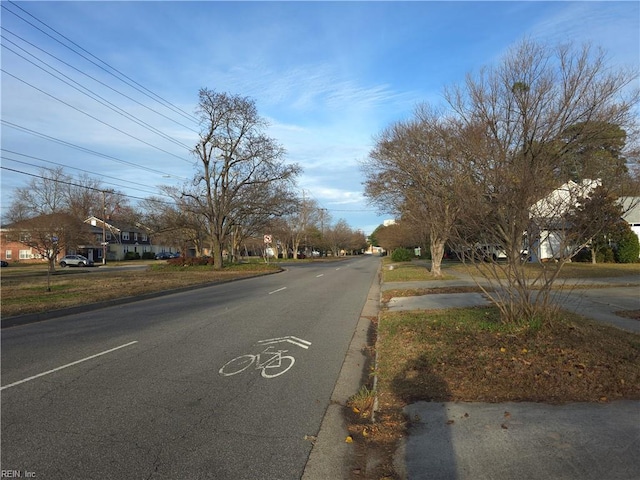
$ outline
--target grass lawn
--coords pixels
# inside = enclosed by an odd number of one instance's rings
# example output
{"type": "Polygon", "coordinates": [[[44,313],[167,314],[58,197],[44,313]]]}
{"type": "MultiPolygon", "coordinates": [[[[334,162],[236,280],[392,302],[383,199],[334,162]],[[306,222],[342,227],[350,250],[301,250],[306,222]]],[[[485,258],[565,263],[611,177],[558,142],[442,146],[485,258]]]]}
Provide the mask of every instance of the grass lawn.
{"type": "Polygon", "coordinates": [[[99,271],[99,268],[75,268],[59,269],[50,278],[50,287],[51,291],[47,291],[47,281],[46,266],[11,267],[3,269],[1,280],[1,293],[0,316],[4,318],[31,313],[37,313],[131,296],[136,296],[195,285],[251,277],[281,270],[279,266],[272,264],[258,263],[242,264],[226,267],[220,271],[214,271],[211,266],[196,266],[184,267],[150,262],[146,270],[115,270],[99,271]]]}
{"type": "MultiPolygon", "coordinates": [[[[550,324],[508,325],[499,322],[499,313],[495,307],[483,307],[420,312],[381,312],[377,329],[376,353],[377,357],[375,393],[371,383],[348,403],[351,436],[361,450],[363,458],[377,457],[377,466],[371,470],[364,464],[357,469],[357,478],[396,479],[392,464],[392,456],[396,449],[398,440],[405,435],[407,423],[402,412],[403,406],[420,400],[439,402],[451,401],[490,402],[525,401],[551,403],[584,402],[607,402],[622,399],[640,400],[640,336],[588,320],[572,313],[562,312],[550,324]],[[378,403],[376,412],[370,411],[374,395],[378,403]]],[[[640,265],[611,265],[567,264],[562,269],[562,278],[599,278],[640,274],[640,265]]],[[[393,270],[383,267],[384,282],[430,280],[424,264],[413,263],[395,264],[393,270]]],[[[436,282],[431,288],[403,290],[401,285],[383,295],[383,303],[393,296],[400,296],[477,291],[475,287],[438,287],[436,282]]],[[[452,263],[443,266],[444,274],[466,269],[464,265],[452,263]]],[[[541,268],[532,264],[531,269],[541,268]]]]}

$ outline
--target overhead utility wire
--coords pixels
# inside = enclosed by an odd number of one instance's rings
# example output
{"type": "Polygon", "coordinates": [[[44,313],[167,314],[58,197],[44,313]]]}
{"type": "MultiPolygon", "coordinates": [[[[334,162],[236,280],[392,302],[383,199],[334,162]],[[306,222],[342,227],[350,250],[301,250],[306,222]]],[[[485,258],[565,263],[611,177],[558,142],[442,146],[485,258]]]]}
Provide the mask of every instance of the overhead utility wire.
{"type": "Polygon", "coordinates": [[[55,100],[87,116],[95,120],[100,123],[109,127],[127,136],[151,147],[185,162],[190,163],[190,161],[150,143],[143,140],[120,129],[74,106],[39,88],[1,68],[0,71],[29,86],[34,89],[55,100]]]}
{"type": "Polygon", "coordinates": [[[150,107],[120,91],[103,82],[97,78],[79,69],[58,57],[32,43],[11,31],[5,27],[0,27],[6,32],[18,38],[25,43],[38,50],[61,63],[107,88],[146,109],[170,121],[195,133],[198,133],[198,131],[150,107]]]}
{"type": "Polygon", "coordinates": [[[164,176],[176,178],[182,180],[187,180],[186,178],[147,167],[99,152],[50,136],[41,133],[2,119],[0,122],[4,125],[47,140],[87,153],[101,157],[115,162],[133,167],[164,176]]]}
{"type": "Polygon", "coordinates": [[[0,166],[0,169],[6,170],[17,173],[33,177],[56,182],[57,183],[83,188],[94,191],[101,192],[109,192],[115,195],[117,195],[138,200],[144,200],[156,203],[164,204],[174,206],[177,204],[160,200],[133,196],[122,193],[109,190],[96,188],[65,181],[56,179],[53,179],[30,173],[18,170],[3,166],[0,166]]]}
{"type": "MultiPolygon", "coordinates": [[[[38,60],[51,69],[69,80],[69,82],[57,76],[4,44],[1,46],[48,74],[69,86],[79,92],[106,107],[118,114],[143,127],[165,139],[189,151],[191,147],[173,138],[135,116],[127,112],[121,108],[77,82],[58,70],[54,67],[39,59],[38,60]],[[70,81],[80,86],[84,91],[70,83],[70,81]]],[[[23,49],[10,40],[3,37],[18,48],[23,49]]],[[[25,51],[27,54],[31,55],[30,53],[25,51]]]]}
{"type": "Polygon", "coordinates": [[[102,60],[50,26],[33,15],[12,1],[4,2],[9,3],[22,11],[70,43],[119,74],[121,78],[89,58],[73,49],[56,38],[8,8],[2,3],[2,7],[10,13],[14,15],[60,44],[111,75],[148,97],[184,117],[198,123],[197,118],[181,109],[145,87],[102,60]]]}
{"type": "MultiPolygon", "coordinates": [[[[8,153],[21,156],[48,163],[62,167],[79,171],[90,175],[96,173],[90,171],[52,161],[2,148],[1,150],[8,153]]],[[[151,186],[107,175],[101,174],[101,178],[106,178],[128,183],[134,185],[147,188],[151,186]]],[[[48,168],[42,166],[8,157],[3,154],[0,158],[4,160],[12,161],[21,164],[38,168],[48,168]]],[[[145,193],[157,194],[157,192],[147,190],[111,183],[113,185],[123,188],[128,188],[145,193]]],[[[99,180],[91,178],[94,180],[99,181],[99,180]]]]}

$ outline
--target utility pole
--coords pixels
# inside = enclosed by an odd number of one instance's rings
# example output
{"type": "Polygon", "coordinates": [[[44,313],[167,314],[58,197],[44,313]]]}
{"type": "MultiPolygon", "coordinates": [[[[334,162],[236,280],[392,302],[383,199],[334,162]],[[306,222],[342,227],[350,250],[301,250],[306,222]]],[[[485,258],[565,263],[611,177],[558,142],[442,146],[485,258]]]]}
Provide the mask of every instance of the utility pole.
{"type": "Polygon", "coordinates": [[[106,192],[103,190],[102,192],[103,206],[102,230],[102,246],[103,250],[102,261],[102,265],[106,265],[107,246],[106,235],[106,192]]]}

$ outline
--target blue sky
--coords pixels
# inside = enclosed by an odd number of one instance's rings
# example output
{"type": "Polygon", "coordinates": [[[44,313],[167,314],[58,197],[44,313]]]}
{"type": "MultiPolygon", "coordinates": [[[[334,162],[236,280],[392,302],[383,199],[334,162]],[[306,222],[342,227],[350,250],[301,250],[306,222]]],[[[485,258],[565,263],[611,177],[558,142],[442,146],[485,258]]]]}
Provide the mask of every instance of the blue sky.
{"type": "Polygon", "coordinates": [[[36,174],[41,166],[65,165],[65,172],[76,177],[86,170],[105,185],[137,198],[158,194],[157,185],[178,184],[195,174],[196,160],[188,151],[196,143],[197,127],[192,118],[200,87],[252,97],[260,114],[271,123],[267,133],[285,147],[288,161],[299,163],[305,169],[298,182],[299,190],[328,210],[334,222],[344,218],[352,228],[371,233],[389,214],[380,214],[364,199],[360,162],[366,158],[378,133],[395,121],[408,118],[419,102],[441,103],[443,87],[463,81],[466,74],[497,63],[509,47],[526,37],[546,42],[587,41],[608,51],[611,66],[630,66],[637,69],[640,63],[640,2],[214,2],[2,2],[2,171],[2,213],[6,212],[13,188],[27,184],[31,177],[5,168],[36,174]],[[37,63],[42,60],[80,84],[175,140],[171,141],[95,102],[14,53],[37,63]],[[72,40],[74,49],[101,66],[90,63],[42,32],[69,43],[47,27],[72,40]],[[127,76],[130,85],[120,82],[100,60],[127,76]],[[150,98],[157,95],[174,106],[172,110],[150,98]],[[71,148],[68,143],[97,153],[71,148]]]}

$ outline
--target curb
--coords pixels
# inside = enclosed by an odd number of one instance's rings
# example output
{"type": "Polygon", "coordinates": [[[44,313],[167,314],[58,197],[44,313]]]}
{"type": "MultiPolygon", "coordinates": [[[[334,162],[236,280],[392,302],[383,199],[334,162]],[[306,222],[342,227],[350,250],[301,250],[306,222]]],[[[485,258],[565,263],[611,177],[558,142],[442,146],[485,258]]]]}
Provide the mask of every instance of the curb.
{"type": "Polygon", "coordinates": [[[362,377],[369,359],[363,351],[367,347],[368,333],[371,326],[370,317],[378,316],[380,293],[380,266],[371,286],[364,306],[348,349],[328,407],[321,423],[319,431],[308,459],[301,480],[310,480],[345,479],[351,477],[351,471],[354,466],[354,444],[345,443],[345,439],[349,435],[343,411],[349,398],[358,393],[362,383],[362,377]]]}

